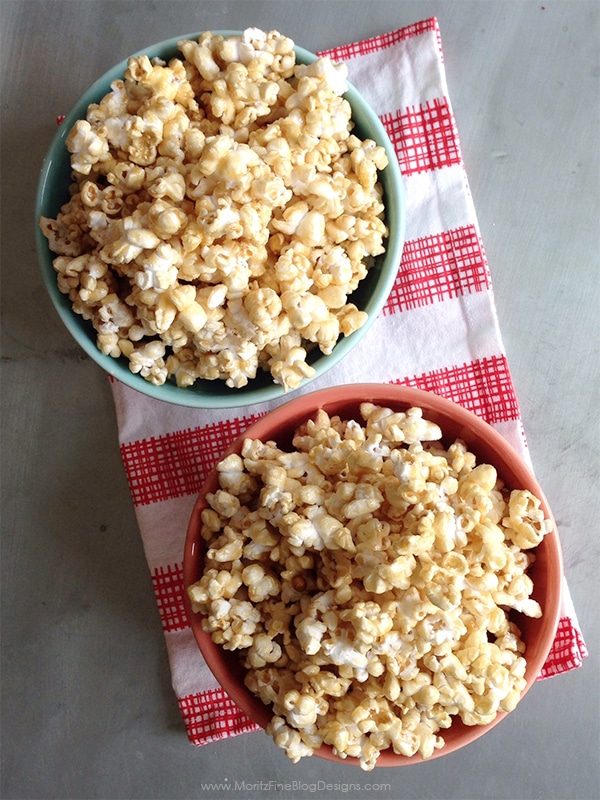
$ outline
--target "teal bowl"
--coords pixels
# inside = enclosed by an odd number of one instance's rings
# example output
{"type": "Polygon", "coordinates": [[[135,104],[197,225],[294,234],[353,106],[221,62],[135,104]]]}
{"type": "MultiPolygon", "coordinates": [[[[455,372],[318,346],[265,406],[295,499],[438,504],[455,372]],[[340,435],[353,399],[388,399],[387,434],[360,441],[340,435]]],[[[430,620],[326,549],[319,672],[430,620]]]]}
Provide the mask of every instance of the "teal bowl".
{"type": "MultiPolygon", "coordinates": [[[[70,333],[87,354],[106,372],[126,385],[156,399],[183,406],[205,408],[225,408],[246,406],[277,399],[285,395],[283,388],[273,382],[270,372],[260,372],[242,388],[228,388],[223,380],[198,380],[190,387],[178,387],[172,378],[161,386],[156,386],[130,371],[127,359],[104,355],[96,346],[96,333],[91,324],[73,311],[70,299],[59,291],[52,263],[54,256],[38,224],[39,217],[56,218],[61,206],[68,201],[71,176],[70,155],[64,142],[76,121],[85,117],[88,106],[101,100],[110,90],[111,82],[123,77],[129,59],[124,59],[92,84],[66,115],[51,143],[42,167],[37,190],[35,213],[36,245],[45,285],[55,308],[70,333]]],[[[363,327],[347,337],[341,336],[330,355],[323,355],[316,347],[306,359],[315,370],[315,375],[303,382],[302,387],[320,377],[348,355],[365,335],[384,307],[395,281],[400,263],[404,241],[406,208],[404,190],[396,153],[378,116],[354,87],[350,85],[344,97],[351,105],[355,133],[362,139],[370,138],[386,149],[389,165],[379,174],[384,193],[385,221],[389,231],[385,253],[377,257],[367,276],[348,300],[369,316],[363,327]]],[[[183,39],[198,39],[200,33],[182,35],[150,46],[133,54],[168,60],[181,55],[176,44],[183,39]]],[[[316,55],[300,47],[295,47],[296,63],[309,64],[316,60],[316,55]]],[[[225,37],[235,35],[239,31],[215,31],[225,37]]]]}

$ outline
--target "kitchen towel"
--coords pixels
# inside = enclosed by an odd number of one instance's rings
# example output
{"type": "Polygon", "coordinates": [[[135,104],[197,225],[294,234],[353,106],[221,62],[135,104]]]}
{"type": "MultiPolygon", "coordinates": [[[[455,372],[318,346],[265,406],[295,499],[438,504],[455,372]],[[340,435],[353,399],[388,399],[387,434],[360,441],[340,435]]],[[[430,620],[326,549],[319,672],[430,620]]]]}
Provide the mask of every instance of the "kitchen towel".
{"type": "MultiPolygon", "coordinates": [[[[322,53],[347,64],[350,82],[359,90],[381,118],[399,159],[407,197],[407,223],[404,251],[392,292],[379,318],[353,352],[322,377],[300,390],[307,391],[354,382],[384,382],[405,384],[440,394],[481,416],[503,434],[522,456],[529,458],[519,408],[497,321],[491,279],[462,157],[457,129],[448,94],[438,20],[434,18],[322,53]]],[[[213,410],[193,409],[159,402],[111,380],[122,456],[151,575],[168,651],[173,684],[190,742],[199,745],[258,728],[225,694],[204,662],[186,619],[182,574],[182,556],[187,525],[199,488],[222,452],[251,422],[284,400],[235,409],[213,410]]],[[[579,667],[587,651],[565,582],[562,613],[554,646],[540,676],[544,678],[579,667]]]]}

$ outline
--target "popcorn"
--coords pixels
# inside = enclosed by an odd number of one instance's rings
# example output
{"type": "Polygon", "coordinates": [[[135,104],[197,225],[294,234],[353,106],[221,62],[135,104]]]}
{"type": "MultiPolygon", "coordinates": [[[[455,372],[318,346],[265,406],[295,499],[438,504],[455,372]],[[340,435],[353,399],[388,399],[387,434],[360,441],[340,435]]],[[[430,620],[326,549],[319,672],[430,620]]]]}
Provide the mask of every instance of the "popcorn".
{"type": "Polygon", "coordinates": [[[364,401],[358,420],[330,416],[322,409],[296,429],[289,452],[274,443],[246,439],[239,454],[229,455],[218,464],[219,490],[207,496],[208,507],[202,513],[202,535],[206,548],[203,576],[187,590],[194,610],[203,615],[203,626],[215,642],[238,652],[246,672],[245,685],[273,710],[267,731],[294,763],[327,743],[340,758],[357,757],[363,770],[372,770],[382,750],[428,759],[445,743],[440,732],[458,718],[468,725],[487,725],[499,713],[515,709],[525,685],[526,652],[520,633],[509,612],[539,618],[543,610],[532,596],[533,582],[527,572],[535,556],[528,553],[552,527],[537,498],[522,489],[506,490],[490,464],[479,464],[460,439],[445,448],[441,430],[416,407],[399,412],[364,401]]]}
{"type": "Polygon", "coordinates": [[[388,164],[384,148],[352,133],[351,107],[342,95],[347,90],[346,67],[322,58],[309,65],[295,64],[294,42],[277,32],[251,28],[230,39],[210,32],[178,44],[181,55],[166,64],[141,56],[130,58],[122,80],[113,81],[110,92],[87,109],[86,118],[76,122],[66,139],[73,172],[72,196],[54,219],[41,217],[39,223],[53,253],[60,291],[70,296],[74,311],[92,322],[102,353],[127,359],[131,370],[159,386],[168,379],[185,388],[199,379],[224,381],[231,388],[242,388],[263,369],[286,391],[296,388],[316,372],[306,360],[311,349],[329,355],[341,336],[350,336],[367,322],[367,314],[348,301],[378,254],[384,253],[387,230],[379,174],[388,164]],[[117,332],[99,326],[104,285],[130,313],[117,332]],[[81,257],[98,260],[106,270],[98,289],[89,279],[80,286],[75,279],[81,257]]]}

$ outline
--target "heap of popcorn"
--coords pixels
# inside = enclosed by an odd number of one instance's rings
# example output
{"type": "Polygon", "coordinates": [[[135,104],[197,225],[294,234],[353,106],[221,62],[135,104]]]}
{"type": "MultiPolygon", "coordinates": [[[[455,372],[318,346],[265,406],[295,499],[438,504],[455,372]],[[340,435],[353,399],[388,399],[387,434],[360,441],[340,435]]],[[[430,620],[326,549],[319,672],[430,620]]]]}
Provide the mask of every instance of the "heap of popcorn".
{"type": "MultiPolygon", "coordinates": [[[[240,654],[248,689],[274,710],[267,731],[294,762],[328,744],[337,756],[358,758],[363,769],[373,769],[382,750],[428,758],[445,743],[440,733],[458,717],[465,725],[483,725],[516,706],[525,685],[525,646],[510,611],[541,617],[528,570],[535,557],[532,551],[550,529],[539,500],[526,490],[504,488],[491,464],[479,464],[460,440],[445,448],[440,429],[416,408],[401,413],[363,402],[360,422],[319,413],[296,431],[290,452],[270,442],[246,439],[240,455],[229,455],[218,464],[219,485],[201,516],[206,550],[202,578],[187,591],[213,641],[240,654]]],[[[387,231],[379,173],[388,163],[384,148],[354,135],[344,68],[323,57],[308,65],[297,64],[291,39],[253,28],[229,39],[210,33],[178,43],[181,56],[165,62],[143,56],[129,58],[126,73],[67,135],[72,171],[71,197],[54,219],[39,219],[53,254],[59,289],[69,297],[74,311],[92,322],[102,353],[127,359],[132,372],[159,386],[169,379],[186,388],[198,379],[219,380],[239,389],[264,369],[287,392],[315,373],[306,356],[313,347],[329,355],[341,335],[350,335],[367,321],[349,298],[385,246],[387,231]]]]}
{"type": "Polygon", "coordinates": [[[274,442],[246,439],[240,455],[230,454],[218,463],[219,488],[205,497],[208,504],[201,514],[205,554],[201,579],[187,589],[194,610],[203,614],[203,627],[224,649],[238,651],[246,671],[246,687],[274,710],[267,731],[294,762],[326,744],[340,757],[357,757],[363,770],[373,770],[381,751],[391,748],[399,755],[429,757],[445,743],[439,732],[459,717],[465,725],[486,725],[501,711],[513,711],[526,684],[524,646],[518,626],[508,617],[511,610],[536,618],[541,616],[540,604],[531,597],[533,583],[527,572],[535,557],[531,551],[551,528],[538,499],[527,490],[506,490],[492,465],[477,462],[459,439],[446,448],[441,441],[442,431],[416,408],[401,413],[366,402],[360,408],[363,423],[330,416],[323,410],[296,430],[290,451],[281,450],[274,442]]]}
{"type": "Polygon", "coordinates": [[[92,322],[98,346],[105,355],[128,358],[130,370],[159,386],[171,377],[183,388],[199,379],[222,379],[229,387],[242,387],[262,369],[287,391],[315,373],[306,359],[311,348],[328,355],[341,335],[348,336],[366,322],[366,314],[347,299],[365,276],[374,256],[382,254],[387,233],[378,172],[388,164],[384,148],[352,134],[351,105],[344,99],[346,68],[324,57],[309,65],[296,64],[293,41],[275,31],[267,33],[253,28],[229,39],[210,33],[178,43],[182,56],[166,63],[143,56],[130,58],[125,74],[68,134],[73,180],[70,199],[54,220],[42,217],[39,223],[53,253],[59,289],[70,297],[74,311],[92,322]]]}

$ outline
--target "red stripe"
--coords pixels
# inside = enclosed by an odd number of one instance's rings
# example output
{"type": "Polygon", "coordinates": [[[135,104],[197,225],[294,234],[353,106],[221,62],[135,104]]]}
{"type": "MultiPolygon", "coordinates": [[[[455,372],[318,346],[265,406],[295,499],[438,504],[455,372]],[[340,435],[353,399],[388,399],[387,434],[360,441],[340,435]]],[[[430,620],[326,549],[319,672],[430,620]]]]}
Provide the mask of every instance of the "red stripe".
{"type": "Polygon", "coordinates": [[[473,224],[406,242],[398,275],[387,302],[383,310],[383,314],[391,314],[445,300],[461,295],[487,290],[491,287],[491,278],[481,239],[473,224]]]}
{"type": "Polygon", "coordinates": [[[518,402],[505,356],[495,356],[454,366],[391,382],[397,384],[403,384],[438,394],[468,409],[491,424],[520,419],[518,402]]]}
{"type": "Polygon", "coordinates": [[[181,563],[158,568],[153,571],[151,576],[160,618],[164,631],[174,631],[181,630],[189,626],[184,597],[183,569],[181,563]]]}
{"type": "Polygon", "coordinates": [[[381,120],[396,152],[402,173],[406,176],[462,163],[462,158],[458,133],[453,114],[449,102],[446,98],[432,100],[420,106],[412,106],[402,110],[383,114],[381,120]]]}
{"type": "Polygon", "coordinates": [[[202,745],[231,736],[254,731],[260,730],[259,726],[250,719],[229,697],[222,689],[218,689],[186,696],[178,699],[180,709],[191,744],[202,745]]]}
{"type": "Polygon", "coordinates": [[[251,416],[222,421],[213,425],[178,431],[161,436],[144,439],[121,445],[121,453],[134,505],[139,506],[198,493],[207,474],[230,443],[257,419],[257,414],[251,416]]]}
{"type": "MultiPolygon", "coordinates": [[[[134,504],[140,506],[195,494],[199,491],[207,474],[229,444],[259,416],[254,415],[246,418],[226,420],[210,426],[179,431],[122,445],[121,452],[134,504]]],[[[490,422],[517,420],[519,416],[518,405],[506,359],[501,356],[476,361],[394,381],[436,392],[468,408],[490,422]]]]}
{"type": "Polygon", "coordinates": [[[436,18],[432,17],[409,26],[357,42],[339,46],[319,52],[319,56],[328,56],[336,62],[347,61],[357,57],[367,55],[377,51],[386,49],[408,39],[433,30],[438,34],[437,38],[438,48],[441,54],[441,42],[439,36],[439,28],[436,18]]]}
{"type": "Polygon", "coordinates": [[[571,619],[567,617],[562,617],[559,622],[555,639],[549,655],[540,673],[540,678],[548,678],[576,668],[580,667],[584,658],[588,655],[586,646],[579,631],[575,628],[571,619]]]}

